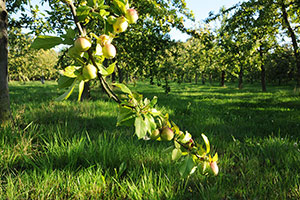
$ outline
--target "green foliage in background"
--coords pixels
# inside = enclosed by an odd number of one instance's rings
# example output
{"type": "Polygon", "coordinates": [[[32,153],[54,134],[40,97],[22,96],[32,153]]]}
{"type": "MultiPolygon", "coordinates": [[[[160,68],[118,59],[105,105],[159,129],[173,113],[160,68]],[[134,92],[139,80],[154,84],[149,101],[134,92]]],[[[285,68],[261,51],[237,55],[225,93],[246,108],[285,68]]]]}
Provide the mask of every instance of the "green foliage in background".
{"type": "Polygon", "coordinates": [[[28,34],[21,33],[21,29],[11,28],[9,31],[9,57],[8,55],[9,64],[8,68],[9,72],[9,79],[12,80],[23,81],[36,80],[40,80],[42,76],[47,80],[53,80],[57,79],[59,74],[57,73],[57,69],[54,68],[58,60],[58,54],[53,50],[35,50],[30,48],[30,46],[33,41],[32,37],[28,34]]]}

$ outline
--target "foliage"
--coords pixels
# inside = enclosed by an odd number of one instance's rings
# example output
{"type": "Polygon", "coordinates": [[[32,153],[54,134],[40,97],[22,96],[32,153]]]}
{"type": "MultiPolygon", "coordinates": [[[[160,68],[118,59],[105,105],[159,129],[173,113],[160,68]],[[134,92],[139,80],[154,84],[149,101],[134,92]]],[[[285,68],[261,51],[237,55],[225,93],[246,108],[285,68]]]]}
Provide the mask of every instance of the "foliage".
{"type": "Polygon", "coordinates": [[[47,80],[54,79],[58,78],[58,74],[56,69],[53,67],[56,65],[58,54],[53,50],[36,50],[30,49],[30,45],[33,40],[28,34],[21,33],[21,29],[11,28],[9,32],[9,41],[10,39],[9,48],[9,79],[12,80],[26,81],[33,80],[40,80],[42,76],[47,80]]]}
{"type": "MultiPolygon", "coordinates": [[[[125,124],[131,126],[135,125],[135,133],[139,139],[143,138],[145,139],[153,137],[151,134],[157,130],[157,140],[173,140],[175,147],[172,154],[173,160],[178,160],[182,157],[179,169],[181,176],[186,177],[193,173],[199,165],[205,170],[209,165],[212,169],[216,176],[219,170],[217,165],[218,157],[216,153],[214,157],[209,156],[210,150],[210,145],[207,138],[203,133],[202,135],[206,148],[204,148],[193,140],[191,134],[187,132],[182,132],[176,124],[169,120],[168,114],[164,114],[154,108],[157,101],[155,96],[151,101],[137,93],[133,93],[128,87],[120,83],[113,84],[126,94],[122,99],[115,93],[105,79],[105,77],[112,74],[115,70],[116,62],[112,63],[107,67],[107,61],[113,59],[116,55],[116,49],[113,44],[115,38],[127,29],[129,23],[134,24],[138,17],[136,10],[132,9],[131,16],[128,13],[130,6],[128,0],[115,0],[112,2],[98,1],[80,2],[78,5],[71,0],[67,0],[62,2],[70,8],[71,12],[79,34],[74,42],[72,38],[77,35],[70,27],[62,37],[50,36],[46,36],[42,35],[37,37],[30,47],[37,49],[49,49],[61,44],[67,44],[72,45],[68,50],[68,55],[74,60],[71,65],[60,71],[61,75],[58,84],[60,88],[68,88],[66,92],[56,99],[59,101],[64,100],[69,98],[78,83],[78,101],[80,101],[86,82],[93,79],[98,78],[102,87],[104,92],[120,105],[118,121],[119,125],[125,124]],[[97,32],[93,32],[99,21],[105,23],[101,35],[97,37],[97,32]]],[[[156,6],[161,6],[154,4],[156,6]]]]}

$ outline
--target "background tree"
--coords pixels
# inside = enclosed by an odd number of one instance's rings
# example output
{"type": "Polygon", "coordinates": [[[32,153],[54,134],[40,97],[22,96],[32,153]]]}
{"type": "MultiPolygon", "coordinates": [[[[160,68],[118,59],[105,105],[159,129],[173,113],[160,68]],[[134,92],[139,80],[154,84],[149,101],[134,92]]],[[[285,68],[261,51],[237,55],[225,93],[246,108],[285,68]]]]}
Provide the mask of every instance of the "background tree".
{"type": "Polygon", "coordinates": [[[1,126],[5,124],[9,121],[10,115],[10,103],[9,99],[8,82],[8,69],[7,71],[8,62],[7,57],[8,59],[8,37],[7,32],[8,14],[6,8],[6,4],[5,0],[0,0],[0,122],[1,126]]]}
{"type": "Polygon", "coordinates": [[[21,33],[21,29],[12,27],[9,30],[9,53],[8,57],[9,61],[8,65],[9,71],[9,79],[12,80],[23,81],[36,80],[40,80],[42,76],[45,80],[54,80],[58,78],[57,68],[56,70],[55,67],[57,61],[58,54],[53,50],[38,50],[30,49],[30,45],[33,41],[32,37],[28,34],[21,33]]]}

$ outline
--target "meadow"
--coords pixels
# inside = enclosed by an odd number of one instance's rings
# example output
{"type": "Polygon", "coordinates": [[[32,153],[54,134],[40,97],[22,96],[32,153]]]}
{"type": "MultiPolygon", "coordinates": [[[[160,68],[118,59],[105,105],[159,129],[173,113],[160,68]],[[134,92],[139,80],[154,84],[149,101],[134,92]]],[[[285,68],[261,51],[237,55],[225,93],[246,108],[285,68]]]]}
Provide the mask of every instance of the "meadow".
{"type": "Polygon", "coordinates": [[[228,84],[224,88],[217,85],[197,85],[190,83],[177,84],[172,82],[170,95],[165,95],[162,88],[148,83],[138,82],[136,86],[129,84],[130,89],[137,91],[150,98],[157,95],[159,108],[170,114],[170,118],[183,130],[188,130],[197,142],[202,143],[201,133],[205,133],[211,141],[213,152],[218,152],[220,172],[216,177],[211,173],[204,174],[198,169],[192,176],[184,179],[180,177],[177,163],[171,162],[171,153],[165,150],[173,143],[139,140],[133,135],[134,129],[126,127],[116,127],[117,115],[117,104],[107,98],[98,87],[93,88],[90,101],[77,102],[75,93],[69,100],[61,102],[53,101],[63,91],[56,88],[56,82],[46,82],[45,86],[38,82],[31,82],[24,84],[17,82],[10,82],[10,98],[15,125],[1,129],[0,138],[0,199],[210,199],[300,199],[300,94],[294,92],[292,86],[268,86],[268,92],[262,93],[259,84],[247,85],[241,90],[237,89],[236,84],[228,84]]]}

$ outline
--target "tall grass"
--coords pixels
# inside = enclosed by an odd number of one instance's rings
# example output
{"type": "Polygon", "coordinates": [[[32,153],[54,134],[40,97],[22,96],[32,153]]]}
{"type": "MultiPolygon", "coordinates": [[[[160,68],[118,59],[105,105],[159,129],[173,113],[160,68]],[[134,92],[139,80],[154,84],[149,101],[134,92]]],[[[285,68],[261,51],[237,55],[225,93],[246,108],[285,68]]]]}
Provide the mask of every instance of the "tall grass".
{"type": "Polygon", "coordinates": [[[198,142],[201,142],[201,133],[205,133],[209,138],[213,146],[212,151],[218,152],[220,171],[218,176],[211,175],[203,176],[201,169],[188,179],[182,179],[179,175],[176,164],[171,161],[170,153],[165,150],[171,143],[138,140],[133,134],[133,128],[115,126],[117,115],[117,105],[104,96],[99,88],[94,88],[91,100],[77,103],[74,96],[70,101],[58,102],[53,101],[62,91],[58,90],[55,83],[49,82],[45,85],[35,82],[24,85],[14,81],[10,86],[11,104],[16,125],[1,130],[0,139],[0,199],[300,199],[300,98],[291,87],[269,87],[269,92],[261,93],[259,86],[246,86],[243,90],[239,90],[232,85],[225,87],[196,85],[187,83],[179,85],[171,84],[171,93],[166,96],[161,88],[140,82],[133,89],[142,93],[147,97],[158,96],[159,107],[170,114],[170,118],[178,124],[182,130],[188,130],[198,142]]]}

